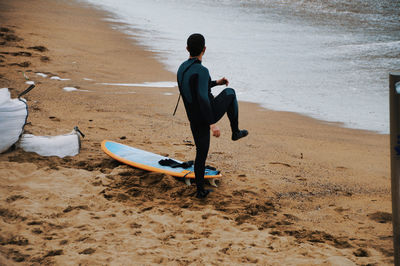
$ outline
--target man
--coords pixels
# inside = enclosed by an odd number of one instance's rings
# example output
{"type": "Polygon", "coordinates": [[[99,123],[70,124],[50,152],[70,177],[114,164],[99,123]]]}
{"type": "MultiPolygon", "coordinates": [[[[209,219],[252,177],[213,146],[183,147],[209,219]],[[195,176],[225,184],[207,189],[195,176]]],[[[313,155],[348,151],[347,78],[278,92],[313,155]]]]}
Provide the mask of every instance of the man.
{"type": "Polygon", "coordinates": [[[232,88],[225,88],[215,99],[211,92],[211,88],[217,85],[227,85],[230,83],[225,77],[212,82],[207,68],[202,65],[202,58],[206,50],[205,41],[204,37],[200,34],[196,33],[189,36],[187,40],[187,49],[190,54],[189,59],[182,63],[178,70],[177,75],[178,84],[179,88],[190,124],[191,129],[196,147],[196,156],[194,166],[195,178],[197,189],[196,198],[205,198],[211,190],[204,190],[204,182],[205,164],[209,148],[210,140],[210,129],[214,137],[220,137],[220,130],[216,124],[226,112],[229,119],[232,132],[232,140],[237,140],[248,135],[248,130],[239,130],[238,125],[238,104],[235,92],[232,88]]]}

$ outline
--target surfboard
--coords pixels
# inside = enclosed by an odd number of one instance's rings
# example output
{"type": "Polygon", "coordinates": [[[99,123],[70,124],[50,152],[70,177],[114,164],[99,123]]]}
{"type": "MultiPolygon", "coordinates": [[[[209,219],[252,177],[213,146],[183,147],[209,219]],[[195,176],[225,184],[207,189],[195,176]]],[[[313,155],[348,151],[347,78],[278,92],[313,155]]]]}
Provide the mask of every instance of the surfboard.
{"type": "MultiPolygon", "coordinates": [[[[154,172],[163,173],[176,177],[184,178],[187,185],[190,185],[190,179],[195,178],[194,171],[194,167],[192,166],[188,168],[177,167],[175,168],[168,166],[163,166],[159,164],[159,161],[165,159],[170,159],[170,158],[147,151],[143,150],[119,143],[112,141],[107,140],[103,140],[101,144],[101,149],[108,155],[112,158],[118,161],[131,166],[148,171],[154,172]]],[[[216,187],[215,178],[220,178],[222,176],[219,171],[215,170],[206,169],[204,179],[208,179],[211,185],[216,187]]],[[[183,163],[181,161],[173,159],[175,161],[179,163],[183,163]]]]}

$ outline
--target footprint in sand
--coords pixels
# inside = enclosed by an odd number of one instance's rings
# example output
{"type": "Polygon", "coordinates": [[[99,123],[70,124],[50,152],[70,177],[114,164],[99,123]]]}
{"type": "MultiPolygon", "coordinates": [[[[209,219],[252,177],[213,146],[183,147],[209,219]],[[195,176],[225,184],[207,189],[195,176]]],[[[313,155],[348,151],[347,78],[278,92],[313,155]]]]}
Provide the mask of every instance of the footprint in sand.
{"type": "Polygon", "coordinates": [[[50,116],[49,119],[53,121],[60,122],[60,119],[53,116],[50,116]]]}
{"type": "Polygon", "coordinates": [[[366,249],[360,248],[353,252],[353,254],[357,257],[368,257],[370,256],[369,252],[366,249]]]}
{"type": "Polygon", "coordinates": [[[2,246],[9,245],[26,246],[30,243],[29,242],[25,237],[16,235],[18,236],[12,236],[8,238],[0,238],[0,245],[2,246]]]}
{"type": "Polygon", "coordinates": [[[135,229],[140,228],[143,226],[135,222],[134,222],[132,223],[128,226],[131,226],[129,227],[135,229]]]}
{"type": "Polygon", "coordinates": [[[5,222],[14,221],[24,221],[28,218],[22,216],[15,212],[11,210],[4,208],[0,208],[0,217],[2,217],[5,222]]]}
{"type": "Polygon", "coordinates": [[[392,214],[387,212],[383,212],[377,211],[379,212],[372,213],[367,215],[370,219],[379,223],[388,223],[392,222],[392,214]]]}
{"type": "Polygon", "coordinates": [[[15,56],[16,58],[16,56],[20,56],[31,57],[32,55],[31,53],[23,51],[19,52],[0,52],[0,54],[15,56]]]}
{"type": "Polygon", "coordinates": [[[7,256],[11,257],[13,261],[18,262],[23,262],[30,256],[25,254],[19,252],[19,251],[11,249],[10,249],[7,255],[7,256]]]}
{"type": "Polygon", "coordinates": [[[5,42],[1,45],[5,45],[7,41],[8,42],[17,42],[23,40],[23,39],[14,34],[14,31],[8,28],[3,27],[1,28],[0,29],[0,36],[4,41],[5,42]]]}
{"type": "Polygon", "coordinates": [[[52,250],[47,253],[43,258],[55,256],[63,255],[63,250],[59,249],[57,250],[52,250]]]}
{"type": "Polygon", "coordinates": [[[208,213],[207,214],[203,214],[202,217],[202,219],[206,220],[207,219],[212,216],[214,216],[218,214],[208,213]]]}
{"type": "Polygon", "coordinates": [[[96,249],[91,248],[87,248],[87,249],[82,250],[84,251],[79,252],[79,254],[83,254],[88,255],[92,254],[96,252],[96,249]]]}
{"type": "Polygon", "coordinates": [[[27,61],[20,63],[12,63],[8,65],[11,66],[16,66],[23,67],[25,68],[30,66],[31,64],[31,62],[27,61]]]}
{"type": "Polygon", "coordinates": [[[25,197],[21,195],[13,195],[9,197],[6,199],[7,204],[8,203],[10,203],[20,199],[24,199],[25,197]]]}
{"type": "Polygon", "coordinates": [[[44,46],[33,46],[31,47],[26,48],[28,49],[35,50],[35,51],[44,52],[48,51],[48,49],[44,46]]]}
{"type": "Polygon", "coordinates": [[[89,210],[89,207],[86,205],[80,205],[78,206],[68,206],[65,210],[64,208],[63,213],[67,213],[72,211],[75,210],[89,210]]]}
{"type": "Polygon", "coordinates": [[[39,228],[34,228],[34,230],[33,228],[31,232],[35,234],[41,234],[44,232],[39,228]]]}

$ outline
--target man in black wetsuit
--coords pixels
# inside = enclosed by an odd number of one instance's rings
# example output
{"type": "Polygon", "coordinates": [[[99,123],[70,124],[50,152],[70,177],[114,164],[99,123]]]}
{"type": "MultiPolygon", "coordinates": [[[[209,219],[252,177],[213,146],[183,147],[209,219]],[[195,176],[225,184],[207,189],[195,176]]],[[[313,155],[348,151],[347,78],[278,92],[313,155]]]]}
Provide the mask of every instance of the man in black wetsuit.
{"type": "Polygon", "coordinates": [[[228,85],[229,83],[225,77],[215,81],[211,80],[208,69],[201,64],[201,61],[206,49],[204,37],[200,34],[196,33],[189,36],[187,43],[187,49],[190,54],[189,59],[182,63],[178,70],[177,75],[178,85],[184,104],[189,121],[196,147],[196,155],[194,168],[197,191],[196,197],[201,198],[205,198],[211,190],[204,190],[204,182],[205,164],[209,148],[210,140],[210,129],[214,137],[220,137],[220,130],[216,124],[226,112],[229,119],[232,132],[232,140],[237,140],[248,135],[248,130],[239,130],[238,125],[238,104],[235,92],[232,88],[225,88],[215,99],[211,92],[211,88],[217,85],[228,85]]]}

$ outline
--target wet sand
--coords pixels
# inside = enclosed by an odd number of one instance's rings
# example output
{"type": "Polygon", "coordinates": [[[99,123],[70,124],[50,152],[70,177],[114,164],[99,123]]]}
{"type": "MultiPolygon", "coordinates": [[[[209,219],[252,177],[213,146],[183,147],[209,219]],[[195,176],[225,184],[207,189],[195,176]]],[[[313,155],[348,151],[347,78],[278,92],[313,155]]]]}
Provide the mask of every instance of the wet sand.
{"type": "Polygon", "coordinates": [[[0,87],[8,87],[14,97],[27,87],[23,73],[37,85],[28,95],[29,116],[25,131],[36,135],[57,135],[69,132],[77,125],[86,135],[79,155],[65,158],[43,157],[17,148],[0,155],[0,265],[28,264],[44,265],[49,264],[64,265],[201,264],[318,265],[390,265],[393,261],[389,159],[389,137],[371,132],[341,128],[338,124],[322,122],[293,113],[269,111],[251,103],[240,102],[240,125],[251,133],[247,138],[236,142],[230,140],[229,125],[226,117],[219,123],[222,133],[220,139],[213,138],[207,163],[220,169],[223,175],[210,197],[202,201],[192,196],[196,189],[170,176],[145,172],[116,162],[100,151],[100,143],[105,138],[182,160],[193,160],[195,152],[188,123],[182,103],[174,118],[172,114],[178,96],[176,88],[159,88],[108,86],[98,83],[131,83],[175,81],[175,74],[167,71],[157,60],[157,54],[147,52],[132,39],[114,28],[118,25],[105,21],[110,15],[80,2],[40,0],[34,1],[9,0],[0,2],[0,87]],[[66,92],[63,87],[73,87],[82,91],[66,92]],[[66,80],[53,80],[50,76],[57,76],[66,80]],[[48,74],[44,78],[36,73],[48,74]]]}

